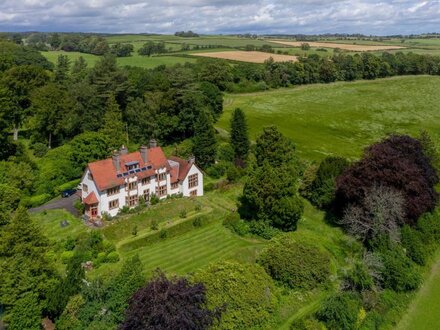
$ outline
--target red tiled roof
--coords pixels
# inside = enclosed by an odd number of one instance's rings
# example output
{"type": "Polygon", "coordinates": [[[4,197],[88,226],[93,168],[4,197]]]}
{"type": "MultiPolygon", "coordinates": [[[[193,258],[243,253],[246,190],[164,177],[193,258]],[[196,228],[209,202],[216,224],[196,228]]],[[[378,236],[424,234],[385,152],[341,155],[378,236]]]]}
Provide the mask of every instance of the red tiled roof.
{"type": "Polygon", "coordinates": [[[98,203],[98,200],[94,192],[90,192],[92,193],[88,194],[86,198],[84,198],[83,203],[86,204],[90,205],[98,203]]]}
{"type": "Polygon", "coordinates": [[[87,165],[97,186],[100,191],[119,185],[124,184],[124,177],[118,178],[117,175],[128,171],[125,164],[135,161],[139,163],[139,168],[151,166],[151,169],[137,173],[136,176],[141,179],[155,174],[155,170],[165,167],[169,170],[170,168],[164,153],[160,147],[148,148],[147,163],[143,162],[140,152],[138,151],[120,156],[120,170],[118,173],[111,158],[94,162],[87,165]]]}
{"type": "Polygon", "coordinates": [[[178,178],[179,181],[183,181],[185,178],[192,165],[192,163],[191,163],[186,160],[176,157],[172,156],[170,159],[178,163],[179,163],[178,178]]]}

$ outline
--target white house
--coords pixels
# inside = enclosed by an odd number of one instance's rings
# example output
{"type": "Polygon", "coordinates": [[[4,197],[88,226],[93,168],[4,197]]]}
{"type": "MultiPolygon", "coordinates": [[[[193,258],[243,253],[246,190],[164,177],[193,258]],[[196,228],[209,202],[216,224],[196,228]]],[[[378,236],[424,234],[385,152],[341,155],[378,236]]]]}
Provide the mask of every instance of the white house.
{"type": "Polygon", "coordinates": [[[167,159],[161,148],[157,144],[155,140],[150,140],[150,147],[142,146],[139,151],[129,153],[126,147],[122,146],[119,151],[115,151],[111,158],[89,163],[81,179],[81,199],[85,207],[85,215],[91,219],[100,218],[105,212],[114,217],[123,206],[134,207],[138,205],[141,200],[149,201],[154,194],[160,199],[166,198],[167,196],[180,193],[184,196],[203,196],[203,174],[196,164],[194,157],[187,160],[175,157],[167,159]]]}

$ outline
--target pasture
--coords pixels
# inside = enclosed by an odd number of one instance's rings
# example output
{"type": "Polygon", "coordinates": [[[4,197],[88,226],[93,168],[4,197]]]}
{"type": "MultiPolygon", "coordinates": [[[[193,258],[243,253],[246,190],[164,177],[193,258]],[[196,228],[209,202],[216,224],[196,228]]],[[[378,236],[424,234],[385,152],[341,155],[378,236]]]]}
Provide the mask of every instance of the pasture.
{"type": "Polygon", "coordinates": [[[440,113],[437,108],[440,103],[440,77],[432,76],[404,76],[372,81],[343,82],[339,83],[303,86],[249,94],[228,94],[225,98],[224,113],[216,125],[221,129],[228,131],[231,112],[237,107],[242,109],[247,116],[250,132],[250,137],[254,140],[264,126],[276,124],[282,133],[291,138],[295,143],[300,156],[309,160],[319,160],[328,155],[339,155],[353,159],[359,157],[364,147],[392,133],[406,133],[417,135],[422,128],[439,138],[440,113]]]}
{"type": "Polygon", "coordinates": [[[378,51],[391,50],[402,49],[407,48],[402,46],[384,45],[376,45],[354,44],[341,43],[319,42],[310,42],[300,41],[302,42],[294,41],[286,41],[274,40],[271,42],[284,45],[296,47],[300,47],[304,43],[308,43],[311,47],[320,48],[331,48],[333,49],[338,48],[344,50],[356,52],[373,51],[378,51]]]}
{"type": "Polygon", "coordinates": [[[271,58],[276,62],[294,62],[298,60],[295,56],[275,54],[268,53],[255,51],[223,51],[221,52],[211,52],[197,53],[193,53],[190,55],[204,57],[224,59],[228,60],[245,62],[258,63],[263,63],[267,60],[271,58]]]}

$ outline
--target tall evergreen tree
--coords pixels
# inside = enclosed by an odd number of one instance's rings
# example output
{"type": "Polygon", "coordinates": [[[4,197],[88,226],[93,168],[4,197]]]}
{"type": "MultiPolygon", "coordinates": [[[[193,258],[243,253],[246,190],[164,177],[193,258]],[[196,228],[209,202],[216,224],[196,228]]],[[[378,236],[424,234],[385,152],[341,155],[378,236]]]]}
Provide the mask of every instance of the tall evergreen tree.
{"type": "Polygon", "coordinates": [[[262,166],[265,161],[268,161],[270,165],[275,166],[279,166],[284,165],[293,161],[296,159],[295,152],[295,147],[293,143],[280,132],[278,130],[275,126],[264,127],[262,134],[257,137],[256,144],[256,148],[255,153],[257,161],[257,166],[262,166]]]}
{"type": "Polygon", "coordinates": [[[231,123],[231,144],[234,151],[234,157],[236,164],[243,166],[247,159],[249,151],[250,145],[248,134],[248,128],[244,112],[240,108],[236,108],[232,114],[231,123]]]}
{"type": "Polygon", "coordinates": [[[55,70],[55,74],[54,78],[55,82],[62,84],[66,83],[69,77],[70,65],[70,61],[67,55],[64,55],[60,54],[57,60],[57,64],[55,70]]]}
{"type": "MultiPolygon", "coordinates": [[[[6,319],[10,316],[12,310],[19,310],[24,306],[16,306],[20,298],[24,298],[28,294],[36,295],[38,298],[38,308],[33,306],[32,310],[42,310],[46,308],[48,294],[59,282],[59,277],[53,265],[46,256],[49,249],[49,243],[46,237],[42,233],[39,227],[32,221],[24,208],[19,208],[9,222],[0,231],[0,304],[6,309],[6,319]]],[[[36,319],[39,315],[34,315],[36,319]]]]}
{"type": "Polygon", "coordinates": [[[215,135],[215,130],[213,126],[211,117],[207,113],[206,111],[201,111],[199,116],[195,125],[195,134],[193,140],[193,152],[196,158],[197,162],[201,167],[205,168],[214,163],[217,150],[217,143],[215,135]]]}
{"type": "Polygon", "coordinates": [[[106,107],[106,112],[104,116],[104,124],[101,131],[108,139],[110,148],[116,149],[120,147],[125,140],[124,131],[125,131],[124,124],[122,120],[122,114],[113,94],[108,99],[106,107]]]}

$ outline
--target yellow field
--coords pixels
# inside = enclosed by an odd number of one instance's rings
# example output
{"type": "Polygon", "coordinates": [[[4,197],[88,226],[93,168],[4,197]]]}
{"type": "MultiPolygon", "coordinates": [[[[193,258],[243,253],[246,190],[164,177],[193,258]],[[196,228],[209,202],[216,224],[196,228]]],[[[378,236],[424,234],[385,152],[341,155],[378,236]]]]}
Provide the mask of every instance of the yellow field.
{"type": "Polygon", "coordinates": [[[258,63],[263,63],[271,57],[276,62],[293,62],[298,60],[296,56],[276,54],[254,51],[223,51],[221,52],[192,53],[191,55],[196,56],[225,59],[245,62],[258,63]]]}
{"type": "Polygon", "coordinates": [[[305,43],[309,44],[311,47],[324,48],[337,48],[350,51],[356,51],[360,52],[369,51],[394,50],[407,48],[402,46],[380,45],[364,45],[335,43],[319,42],[309,42],[305,41],[301,42],[295,41],[281,41],[271,41],[272,43],[276,43],[289,46],[297,47],[301,47],[302,44],[305,43]]]}

